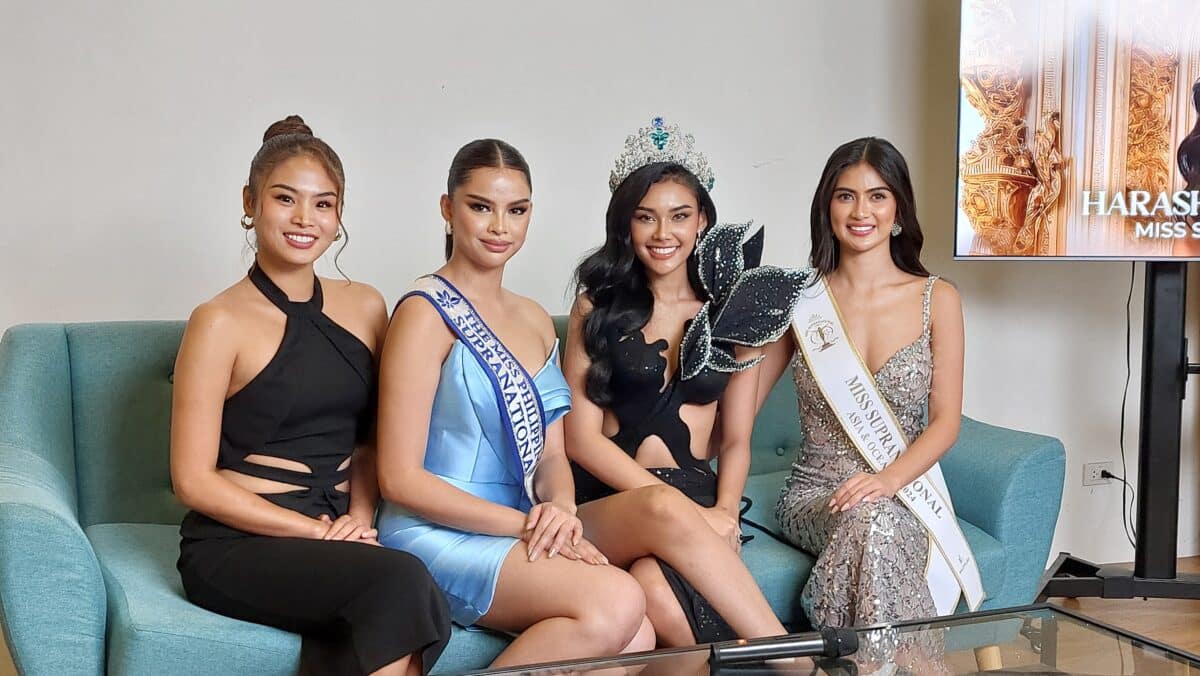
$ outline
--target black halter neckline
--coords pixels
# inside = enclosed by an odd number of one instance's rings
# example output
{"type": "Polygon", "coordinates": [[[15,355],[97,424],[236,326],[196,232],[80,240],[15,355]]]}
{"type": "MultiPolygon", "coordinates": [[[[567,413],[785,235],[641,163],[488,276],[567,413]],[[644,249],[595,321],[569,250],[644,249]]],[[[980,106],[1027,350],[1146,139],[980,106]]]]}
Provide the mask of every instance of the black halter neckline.
{"type": "Polygon", "coordinates": [[[274,305],[287,314],[291,314],[306,311],[320,313],[323,308],[323,297],[321,285],[315,273],[313,277],[313,287],[312,296],[306,301],[292,301],[270,278],[256,262],[251,268],[248,274],[251,281],[274,305]]]}

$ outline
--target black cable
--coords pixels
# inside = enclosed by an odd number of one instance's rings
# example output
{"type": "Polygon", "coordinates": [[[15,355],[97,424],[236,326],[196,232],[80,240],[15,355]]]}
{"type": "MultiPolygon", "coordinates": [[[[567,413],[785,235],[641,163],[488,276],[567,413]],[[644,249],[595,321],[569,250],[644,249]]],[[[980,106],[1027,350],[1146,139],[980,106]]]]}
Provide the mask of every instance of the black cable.
{"type": "MultiPolygon", "coordinates": [[[[1136,546],[1133,537],[1130,536],[1130,526],[1125,517],[1126,509],[1125,510],[1126,503],[1125,498],[1126,490],[1133,495],[1134,489],[1124,477],[1118,476],[1106,470],[1101,470],[1100,474],[1101,478],[1110,479],[1115,479],[1119,481],[1123,484],[1122,499],[1122,513],[1123,521],[1126,526],[1126,534],[1131,546],[1136,546]]],[[[1136,537],[1136,531],[1134,531],[1134,537],[1136,537]]]]}
{"type": "Polygon", "coordinates": [[[1122,493],[1122,525],[1131,546],[1135,547],[1136,527],[1132,519],[1133,506],[1136,502],[1136,492],[1124,477],[1128,474],[1124,441],[1127,400],[1129,386],[1131,379],[1131,303],[1136,272],[1136,263],[1131,263],[1131,273],[1126,305],[1126,375],[1121,407],[1119,433],[1119,444],[1122,466],[1122,476],[1118,477],[1102,469],[1101,476],[1108,475],[1121,481],[1124,485],[1122,493]],[[1132,495],[1128,504],[1126,501],[1126,487],[1132,495]]]}
{"type": "MultiPolygon", "coordinates": [[[[739,518],[740,522],[751,526],[772,538],[782,543],[791,546],[795,546],[782,536],[776,533],[771,529],[744,516],[753,505],[752,499],[744,495],[741,499],[741,506],[739,512],[739,518]]],[[[741,538],[743,545],[753,539],[753,536],[743,535],[741,538]]]]}

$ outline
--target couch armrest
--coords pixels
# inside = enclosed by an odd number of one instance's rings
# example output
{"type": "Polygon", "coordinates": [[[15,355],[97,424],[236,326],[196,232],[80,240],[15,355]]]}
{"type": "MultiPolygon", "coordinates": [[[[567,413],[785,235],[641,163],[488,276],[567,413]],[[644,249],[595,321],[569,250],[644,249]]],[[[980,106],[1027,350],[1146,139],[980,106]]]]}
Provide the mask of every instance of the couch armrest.
{"type": "Polygon", "coordinates": [[[14,661],[21,674],[100,674],[104,672],[106,604],[105,586],[95,554],[78,521],[69,353],[65,331],[62,325],[22,325],[9,329],[0,340],[0,620],[14,661]]]}
{"type": "Polygon", "coordinates": [[[0,339],[0,444],[29,450],[47,460],[66,481],[70,488],[65,497],[74,512],[77,508],[74,431],[69,349],[64,324],[25,324],[9,328],[0,339]]]}
{"type": "Polygon", "coordinates": [[[1047,560],[1061,504],[1065,469],[1065,453],[1062,443],[1054,438],[985,424],[964,416],[958,442],[942,459],[941,464],[957,515],[995,537],[1005,547],[1006,573],[1003,589],[989,591],[990,598],[1001,606],[1026,604],[1032,601],[1047,560]]]}
{"type": "Polygon", "coordinates": [[[105,661],[106,590],[100,568],[91,545],[76,520],[70,497],[74,490],[42,456],[10,445],[0,445],[0,609],[7,643],[19,672],[33,674],[103,674],[105,661]]]}

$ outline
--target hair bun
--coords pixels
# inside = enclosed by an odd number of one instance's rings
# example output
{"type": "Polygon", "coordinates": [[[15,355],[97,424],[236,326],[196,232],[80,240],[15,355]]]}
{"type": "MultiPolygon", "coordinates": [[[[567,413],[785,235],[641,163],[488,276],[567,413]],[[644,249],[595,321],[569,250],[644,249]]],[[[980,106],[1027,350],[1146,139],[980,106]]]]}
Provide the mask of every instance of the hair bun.
{"type": "Polygon", "coordinates": [[[312,130],[299,115],[290,115],[289,116],[270,125],[265,132],[263,138],[264,143],[273,137],[292,134],[297,134],[310,136],[314,135],[312,130]]]}

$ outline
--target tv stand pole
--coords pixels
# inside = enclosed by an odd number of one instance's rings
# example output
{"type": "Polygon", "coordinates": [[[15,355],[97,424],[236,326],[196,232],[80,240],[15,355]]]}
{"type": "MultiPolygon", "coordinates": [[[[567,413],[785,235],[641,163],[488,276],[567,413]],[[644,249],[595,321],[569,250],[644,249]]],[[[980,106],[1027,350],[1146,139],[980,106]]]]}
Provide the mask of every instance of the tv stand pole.
{"type": "Polygon", "coordinates": [[[1051,597],[1154,598],[1200,599],[1200,576],[1176,574],[1180,468],[1180,444],[1182,409],[1187,374],[1200,373],[1200,364],[1188,364],[1184,330],[1186,290],[1186,262],[1146,262],[1137,500],[1135,566],[1097,565],[1062,552],[1044,575],[1038,601],[1051,597]]]}

